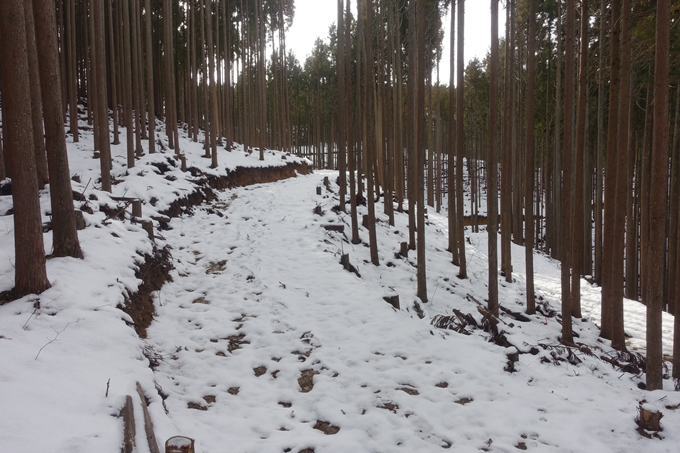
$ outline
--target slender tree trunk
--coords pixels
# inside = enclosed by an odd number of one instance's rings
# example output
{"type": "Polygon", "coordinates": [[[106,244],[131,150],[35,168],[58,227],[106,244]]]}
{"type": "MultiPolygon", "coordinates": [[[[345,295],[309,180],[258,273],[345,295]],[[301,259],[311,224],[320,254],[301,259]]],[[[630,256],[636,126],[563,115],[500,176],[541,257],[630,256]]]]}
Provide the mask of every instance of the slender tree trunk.
{"type": "Polygon", "coordinates": [[[669,130],[668,117],[669,55],[670,39],[669,34],[671,15],[670,0],[658,0],[656,15],[656,42],[654,80],[654,132],[651,169],[650,210],[649,237],[643,238],[647,243],[646,263],[642,265],[648,268],[646,283],[643,279],[643,300],[647,306],[646,340],[647,348],[646,383],[647,390],[663,389],[662,356],[662,312],[664,304],[663,295],[663,282],[666,248],[665,221],[668,197],[668,158],[669,130]]]}
{"type": "Polygon", "coordinates": [[[372,33],[373,27],[373,0],[364,0],[364,4],[366,9],[366,23],[364,41],[366,50],[365,73],[364,112],[364,141],[367,154],[366,164],[367,186],[368,218],[369,241],[371,261],[375,266],[380,266],[377,245],[374,191],[374,150],[375,136],[374,123],[369,116],[373,111],[371,103],[373,99],[373,91],[375,88],[375,81],[373,61],[372,33]]]}
{"type": "Polygon", "coordinates": [[[465,0],[458,0],[458,24],[457,75],[456,100],[457,120],[456,143],[456,216],[458,220],[457,225],[457,235],[459,266],[459,272],[458,277],[463,279],[467,278],[467,271],[465,247],[464,207],[463,180],[464,140],[464,63],[464,36],[465,14],[465,0]]]}
{"type": "Polygon", "coordinates": [[[153,62],[152,37],[152,12],[150,0],[145,0],[145,31],[146,63],[147,104],[149,128],[149,138],[148,149],[149,153],[155,153],[155,107],[153,71],[154,67],[153,62]]]}
{"type": "Polygon", "coordinates": [[[574,56],[575,0],[567,0],[566,13],[565,77],[564,106],[564,127],[562,163],[562,223],[561,246],[562,252],[561,259],[562,331],[562,342],[566,344],[573,344],[571,309],[571,260],[570,251],[572,246],[571,235],[571,223],[570,218],[571,214],[572,194],[571,180],[572,176],[573,123],[574,75],[574,56]]]}
{"type": "MultiPolygon", "coordinates": [[[[455,178],[454,172],[455,140],[456,121],[454,113],[455,109],[455,75],[454,71],[450,71],[449,94],[448,157],[447,179],[448,193],[448,226],[449,230],[448,239],[449,249],[452,254],[452,261],[454,265],[459,266],[457,240],[457,227],[456,223],[457,219],[456,211],[455,178]]],[[[450,67],[453,68],[455,63],[455,32],[456,10],[455,0],[452,0],[451,8],[450,57],[450,67]]],[[[465,222],[461,218],[459,222],[465,222]]]]}
{"type": "Polygon", "coordinates": [[[124,80],[123,84],[124,98],[123,97],[124,104],[123,109],[124,121],[126,129],[127,147],[127,164],[128,168],[133,168],[135,164],[134,135],[133,124],[133,96],[132,80],[133,76],[132,71],[132,60],[130,19],[129,4],[129,0],[122,0],[123,46],[123,72],[122,76],[124,80]]]}
{"type": "Polygon", "coordinates": [[[534,96],[535,60],[535,42],[536,0],[530,0],[529,27],[528,36],[527,85],[525,113],[526,117],[525,134],[526,157],[525,168],[525,192],[524,196],[525,218],[525,239],[526,287],[527,314],[535,314],[535,296],[533,263],[534,213],[533,208],[534,192],[534,96]]]}
{"type": "Polygon", "coordinates": [[[33,0],[35,22],[41,25],[36,29],[37,47],[40,64],[40,79],[44,110],[45,134],[50,182],[50,197],[52,213],[53,256],[68,256],[83,258],[77,235],[66,144],[64,132],[63,105],[58,57],[56,23],[54,2],[50,0],[33,0]]]}
{"type": "MultiPolygon", "coordinates": [[[[490,66],[489,129],[488,151],[487,162],[487,219],[489,270],[489,295],[488,308],[490,313],[497,316],[499,308],[498,287],[498,221],[497,158],[497,133],[498,111],[498,70],[499,60],[498,19],[498,0],[491,0],[491,33],[490,66]]],[[[535,0],[531,0],[532,11],[535,7],[535,0]]],[[[531,18],[535,17],[533,11],[529,20],[533,23],[531,18]]],[[[532,34],[528,39],[532,40],[532,34]]]]}
{"type": "MultiPolygon", "coordinates": [[[[608,339],[612,339],[613,331],[613,301],[611,276],[614,263],[611,258],[614,252],[615,206],[615,187],[616,189],[618,123],[620,99],[621,70],[620,47],[621,23],[620,19],[621,13],[621,7],[620,2],[612,2],[612,11],[611,57],[609,105],[607,138],[607,151],[605,175],[605,193],[603,239],[603,257],[607,257],[602,264],[602,281],[601,336],[608,339]]],[[[621,263],[616,261],[616,265],[621,263]]]]}
{"type": "Polygon", "coordinates": [[[587,84],[588,34],[588,26],[589,18],[587,0],[581,0],[580,47],[576,123],[576,132],[574,178],[574,194],[572,215],[573,219],[571,256],[572,262],[571,289],[571,315],[577,318],[581,318],[581,289],[580,285],[583,263],[583,244],[584,206],[585,202],[584,195],[584,172],[587,167],[585,161],[586,133],[586,106],[587,84]]]}
{"type": "Polygon", "coordinates": [[[417,17],[417,55],[418,55],[416,84],[418,88],[416,104],[416,119],[417,123],[416,136],[416,145],[417,159],[416,168],[417,176],[416,180],[417,200],[417,296],[422,302],[428,302],[427,291],[425,246],[425,240],[426,236],[424,186],[423,182],[424,174],[424,162],[426,138],[426,132],[424,126],[425,108],[424,104],[425,98],[424,86],[425,80],[425,0],[418,0],[416,13],[417,17]]]}

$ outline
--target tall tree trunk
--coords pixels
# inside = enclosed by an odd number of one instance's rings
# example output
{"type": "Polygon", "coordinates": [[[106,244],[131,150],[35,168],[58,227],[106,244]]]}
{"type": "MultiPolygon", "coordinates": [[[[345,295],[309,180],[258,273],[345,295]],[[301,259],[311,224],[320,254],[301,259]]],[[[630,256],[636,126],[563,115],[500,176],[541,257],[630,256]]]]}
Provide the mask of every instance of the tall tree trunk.
{"type": "Polygon", "coordinates": [[[562,163],[562,203],[561,266],[562,332],[562,342],[566,344],[573,343],[571,308],[571,259],[570,252],[572,244],[571,237],[571,224],[570,220],[572,199],[573,198],[571,185],[572,171],[573,127],[574,72],[575,0],[567,0],[566,11],[565,79],[564,104],[564,127],[562,163]]]}
{"type": "MultiPolygon", "coordinates": [[[[498,219],[497,160],[498,86],[499,45],[498,34],[498,0],[491,0],[491,28],[490,71],[489,79],[490,83],[489,112],[489,131],[487,165],[487,220],[489,268],[489,294],[488,309],[491,314],[497,315],[499,309],[498,286],[498,219]]],[[[532,11],[535,5],[535,0],[531,0],[532,11]]],[[[530,19],[533,24],[533,11],[530,19]]],[[[533,35],[529,37],[530,41],[533,35]]]]}
{"type": "Polygon", "coordinates": [[[611,259],[614,251],[615,207],[615,190],[616,186],[618,123],[620,99],[621,70],[620,47],[621,23],[620,19],[621,13],[621,2],[612,2],[612,27],[610,51],[611,52],[609,105],[607,137],[607,151],[605,175],[605,191],[603,235],[603,257],[607,257],[602,264],[602,285],[601,336],[608,339],[612,339],[613,331],[613,320],[612,316],[613,304],[611,280],[613,263],[611,259]]]}
{"type": "Polygon", "coordinates": [[[36,175],[39,188],[42,189],[49,181],[46,156],[46,151],[44,139],[42,103],[39,71],[38,56],[35,35],[35,26],[33,14],[33,5],[32,0],[24,0],[24,7],[25,27],[27,35],[26,39],[28,54],[29,76],[31,103],[31,115],[33,127],[33,140],[36,169],[36,175]]]}
{"type": "Polygon", "coordinates": [[[44,110],[45,136],[50,182],[50,196],[52,215],[53,247],[53,256],[68,256],[83,258],[77,234],[68,160],[64,131],[63,106],[58,56],[56,22],[54,4],[52,0],[33,0],[35,22],[40,25],[36,30],[37,46],[40,65],[40,79],[44,110]]]}
{"type": "Polygon", "coordinates": [[[364,43],[366,48],[364,69],[365,81],[364,104],[364,142],[367,155],[367,164],[365,169],[367,177],[368,228],[369,232],[369,242],[371,261],[375,266],[380,266],[377,245],[374,190],[374,152],[375,136],[374,123],[369,116],[373,113],[372,103],[375,86],[374,65],[370,62],[373,62],[373,42],[372,38],[373,22],[373,0],[364,0],[364,4],[366,9],[366,24],[364,32],[364,43]]]}
{"type": "Polygon", "coordinates": [[[467,270],[465,248],[464,205],[463,180],[464,138],[465,140],[464,127],[464,37],[465,13],[465,0],[458,0],[458,28],[457,33],[458,39],[457,43],[458,47],[457,52],[457,89],[456,98],[457,122],[456,141],[457,145],[456,154],[456,216],[458,220],[457,225],[457,235],[459,266],[459,278],[467,278],[467,270]]]}
{"type": "Polygon", "coordinates": [[[535,55],[535,42],[536,0],[530,0],[529,27],[528,35],[527,78],[526,104],[525,111],[526,118],[525,131],[526,160],[525,165],[525,192],[524,196],[525,220],[525,238],[526,288],[527,314],[535,314],[535,299],[533,263],[534,213],[533,208],[534,202],[534,101],[535,55]]]}
{"type": "Polygon", "coordinates": [[[584,195],[584,172],[586,167],[585,158],[586,137],[585,133],[586,125],[587,66],[588,52],[588,26],[589,18],[587,0],[581,0],[580,42],[576,122],[575,164],[574,169],[574,192],[572,216],[573,220],[571,257],[572,263],[571,288],[571,315],[577,318],[581,318],[581,294],[580,281],[582,273],[583,253],[583,244],[584,206],[585,202],[584,195]]]}
{"type": "Polygon", "coordinates": [[[123,107],[124,123],[126,128],[127,148],[127,164],[128,168],[133,168],[135,164],[134,135],[133,124],[133,111],[132,62],[131,37],[129,3],[130,0],[122,0],[123,48],[123,72],[122,76],[124,80],[123,85],[124,96],[123,99],[123,107]]]}
{"type": "Polygon", "coordinates": [[[40,293],[51,286],[47,278],[45,256],[42,232],[41,210],[38,195],[38,184],[36,174],[31,116],[31,104],[24,9],[22,0],[3,0],[0,4],[0,54],[0,64],[3,74],[3,127],[6,153],[13,185],[12,197],[14,213],[15,273],[13,296],[17,298],[34,293],[40,293]]]}
{"type": "MultiPolygon", "coordinates": [[[[448,227],[449,231],[448,238],[449,249],[452,254],[452,264],[459,266],[457,240],[457,225],[455,183],[454,167],[456,118],[454,114],[455,110],[455,72],[450,70],[449,94],[448,155],[447,179],[448,193],[448,227]]],[[[455,0],[452,0],[451,8],[450,41],[450,67],[453,68],[455,63],[455,51],[456,9],[455,0]]],[[[464,222],[464,219],[460,219],[459,222],[464,222]]]]}
{"type": "Polygon", "coordinates": [[[149,124],[148,126],[149,132],[148,137],[148,153],[155,153],[155,109],[154,86],[153,70],[154,70],[153,62],[152,35],[152,12],[150,0],[145,0],[145,37],[146,59],[146,68],[147,100],[148,120],[149,124]]]}
{"type": "MultiPolygon", "coordinates": [[[[416,118],[417,122],[416,137],[416,145],[417,159],[416,168],[417,176],[416,180],[417,200],[417,296],[422,302],[428,302],[427,291],[425,247],[425,239],[426,235],[424,186],[423,182],[424,174],[424,162],[426,138],[425,123],[425,94],[424,90],[425,76],[425,0],[417,0],[417,22],[416,26],[417,42],[417,71],[416,84],[418,88],[416,104],[416,118]]],[[[428,152],[432,152],[431,148],[428,152]]]]}
{"type": "Polygon", "coordinates": [[[647,241],[647,262],[642,265],[648,268],[647,277],[643,282],[643,301],[647,306],[646,340],[647,344],[646,390],[663,389],[662,358],[662,311],[664,306],[663,293],[663,281],[666,249],[665,219],[667,210],[669,125],[668,120],[669,52],[670,42],[669,32],[671,16],[670,0],[658,0],[656,15],[656,43],[654,81],[654,132],[651,169],[650,216],[649,236],[642,239],[647,241]]]}

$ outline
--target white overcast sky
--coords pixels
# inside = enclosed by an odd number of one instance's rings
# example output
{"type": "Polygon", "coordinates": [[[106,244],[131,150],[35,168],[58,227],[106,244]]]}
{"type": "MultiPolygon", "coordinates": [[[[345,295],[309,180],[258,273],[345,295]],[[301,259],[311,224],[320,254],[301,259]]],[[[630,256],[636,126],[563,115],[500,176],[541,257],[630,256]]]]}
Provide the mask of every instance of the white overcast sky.
{"type": "MultiPolygon", "coordinates": [[[[293,50],[302,65],[311,51],[315,40],[318,36],[327,42],[329,26],[337,21],[337,0],[295,0],[296,11],[293,24],[286,36],[286,42],[287,48],[293,50]]],[[[465,58],[467,62],[475,56],[481,59],[485,56],[489,48],[490,38],[490,0],[468,0],[465,2],[466,16],[465,43],[465,58]]],[[[446,35],[444,39],[444,52],[440,67],[440,79],[442,83],[448,84],[449,70],[450,15],[447,14],[444,23],[446,35]]],[[[504,31],[504,12],[501,4],[499,33],[502,37],[504,31]]],[[[352,0],[352,7],[356,12],[356,0],[352,0]]]]}

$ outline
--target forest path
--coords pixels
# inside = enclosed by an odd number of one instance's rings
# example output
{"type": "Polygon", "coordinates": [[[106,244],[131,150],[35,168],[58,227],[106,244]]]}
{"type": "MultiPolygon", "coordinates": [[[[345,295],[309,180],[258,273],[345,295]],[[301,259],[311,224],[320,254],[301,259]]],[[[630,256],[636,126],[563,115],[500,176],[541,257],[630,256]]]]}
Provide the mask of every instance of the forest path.
{"type": "MultiPolygon", "coordinates": [[[[612,385],[608,372],[580,368],[570,371],[526,353],[513,374],[505,372],[506,351],[477,335],[467,336],[435,329],[429,323],[432,313],[449,311],[453,306],[475,310],[463,296],[469,292],[483,299],[485,272],[483,251],[470,259],[473,279],[464,282],[444,276],[453,274],[438,216],[431,215],[431,231],[428,235],[428,279],[434,301],[423,306],[428,316],[420,320],[413,310],[414,268],[411,261],[394,258],[392,250],[405,235],[405,216],[399,217],[396,228],[380,223],[381,267],[367,265],[368,249],[343,242],[341,233],[327,232],[321,225],[342,222],[343,216],[332,213],[333,197],[324,188],[321,197],[315,191],[326,172],[221,192],[213,203],[195,208],[193,215],[172,219],[172,230],[163,232],[175,259],[174,281],[165,285],[159,293],[158,316],[149,329],[147,356],[155,356],[155,379],[165,399],[168,416],[160,432],[194,437],[200,453],[237,452],[270,453],[294,452],[433,452],[448,448],[463,452],[491,448],[502,451],[536,447],[543,451],[608,451],[613,438],[623,452],[637,435],[626,423],[635,417],[634,382],[612,385]],[[349,250],[362,278],[341,269],[340,252],[349,250]],[[396,311],[381,298],[393,291],[401,295],[402,310],[396,311]],[[312,212],[318,204],[325,213],[321,217],[312,212]],[[566,393],[574,384],[583,390],[566,393]]],[[[545,335],[528,329],[555,329],[558,323],[543,325],[542,319],[513,329],[515,340],[535,341],[545,335]]],[[[505,292],[508,304],[521,293],[516,284],[505,292]]]]}

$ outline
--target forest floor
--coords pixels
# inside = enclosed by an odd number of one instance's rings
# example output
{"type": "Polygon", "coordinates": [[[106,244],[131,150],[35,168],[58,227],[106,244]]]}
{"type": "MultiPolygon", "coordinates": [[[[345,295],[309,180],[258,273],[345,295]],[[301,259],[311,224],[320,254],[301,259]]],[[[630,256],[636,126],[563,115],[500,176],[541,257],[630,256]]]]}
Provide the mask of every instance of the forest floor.
{"type": "MultiPolygon", "coordinates": [[[[626,300],[626,326],[631,354],[619,355],[598,337],[600,289],[582,281],[584,318],[574,320],[577,348],[560,345],[560,263],[535,253],[536,287],[542,313],[524,318],[524,248],[513,245],[514,282],[500,281],[500,300],[506,311],[494,323],[480,309],[487,295],[487,234],[466,232],[469,279],[459,279],[447,250],[447,218],[430,211],[426,230],[428,303],[417,303],[415,253],[399,257],[399,243],[408,239],[408,216],[397,213],[394,227],[379,213],[377,226],[380,266],[370,265],[367,230],[361,228],[362,245],[348,242],[350,218],[337,210],[337,172],[323,171],[265,184],[215,191],[206,202],[170,219],[163,216],[175,200],[193,194],[208,176],[220,176],[237,167],[277,167],[301,160],[268,150],[263,163],[241,149],[220,152],[220,167],[210,170],[199,144],[181,141],[189,165],[201,172],[184,173],[174,166],[170,152],[142,156],[133,170],[125,168],[124,145],[114,146],[114,195],[143,199],[145,219],[153,219],[157,229],[156,250],[167,247],[172,257],[171,279],[152,295],[156,316],[142,339],[133,328],[136,321],[120,309],[143,282],[135,272],[154,248],[141,226],[129,220],[108,219],[105,210],[119,204],[97,188],[98,160],[92,159],[90,134],[78,144],[69,143],[72,173],[81,176],[73,191],[82,192],[93,209],[80,236],[86,259],[49,259],[48,272],[53,287],[39,296],[31,296],[0,306],[0,400],[0,445],[13,452],[118,452],[123,442],[123,422],[119,415],[127,394],[134,397],[138,452],[149,452],[136,382],[141,384],[159,444],[177,434],[195,439],[196,452],[408,452],[451,451],[676,452],[680,447],[680,394],[666,378],[663,391],[643,391],[644,306],[626,300]],[[636,420],[639,405],[664,413],[659,433],[639,430],[636,420]],[[347,253],[355,272],[344,271],[339,258],[347,253]],[[383,299],[398,295],[401,308],[397,310],[383,299]],[[344,232],[326,230],[325,225],[344,225],[344,232]]],[[[0,196],[0,214],[6,228],[0,233],[0,291],[11,288],[13,251],[11,197],[0,196]]],[[[671,353],[672,317],[664,317],[664,353],[671,353]]],[[[49,219],[48,191],[43,192],[45,219],[49,219]]]]}

